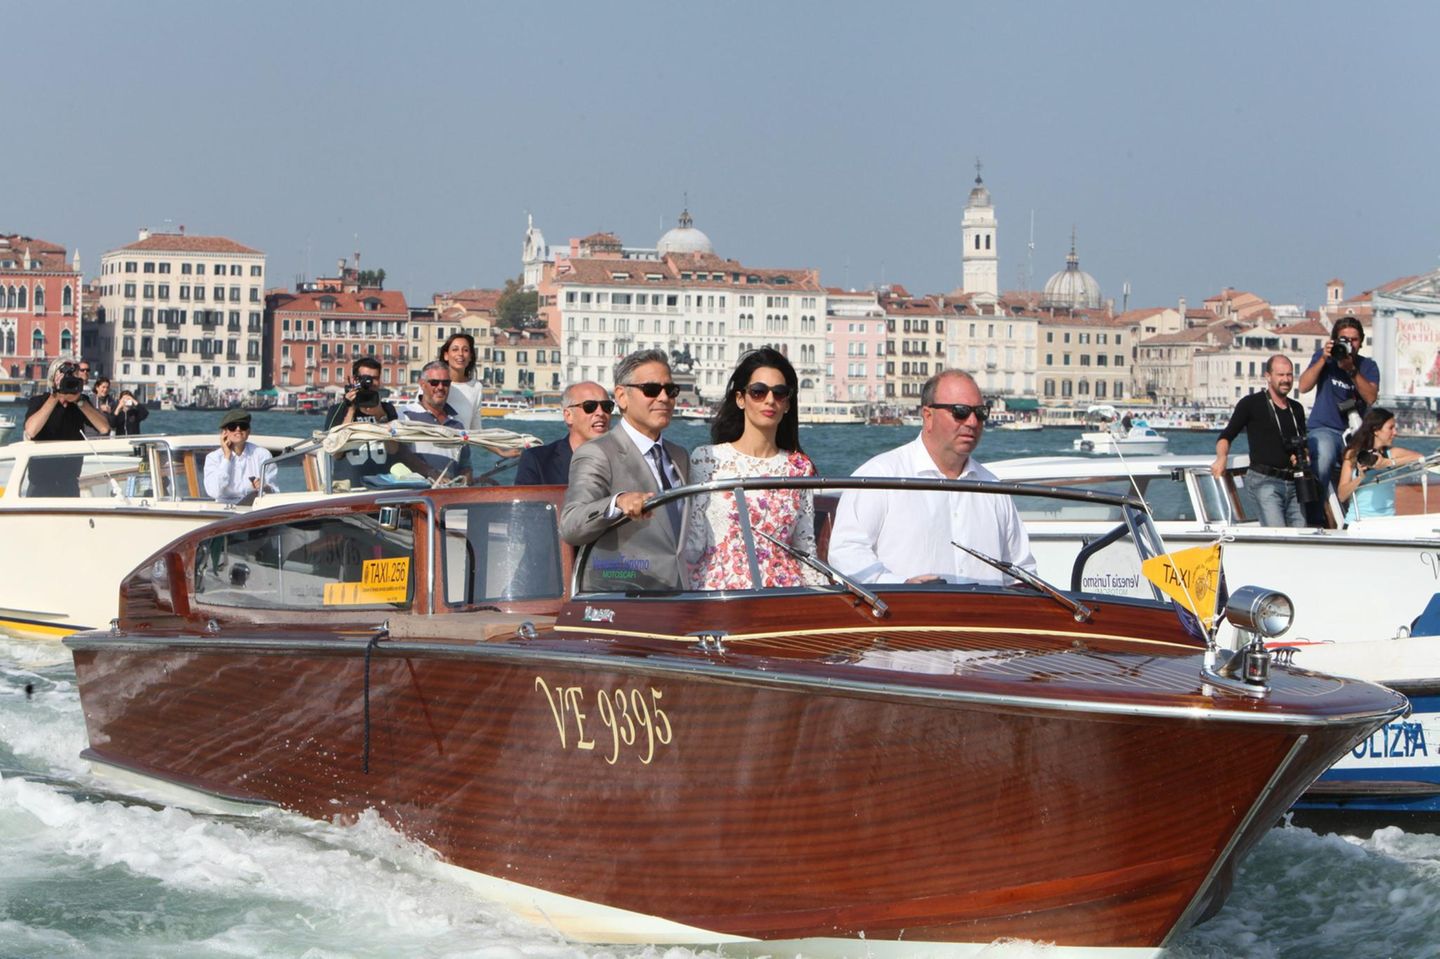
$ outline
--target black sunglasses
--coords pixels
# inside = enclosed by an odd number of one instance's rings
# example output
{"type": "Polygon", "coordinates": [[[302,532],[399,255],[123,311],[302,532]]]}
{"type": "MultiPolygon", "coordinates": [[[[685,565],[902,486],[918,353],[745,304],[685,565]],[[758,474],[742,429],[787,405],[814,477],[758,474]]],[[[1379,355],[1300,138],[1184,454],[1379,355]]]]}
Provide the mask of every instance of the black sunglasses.
{"type": "Polygon", "coordinates": [[[678,394],[681,388],[673,382],[669,383],[649,382],[645,383],[639,383],[621,384],[623,386],[640,390],[646,398],[656,398],[663,391],[667,397],[674,399],[678,394]]]}
{"type": "Polygon", "coordinates": [[[577,403],[569,404],[566,409],[578,407],[582,409],[583,413],[587,415],[592,414],[599,408],[607,414],[612,414],[615,404],[613,400],[609,399],[599,400],[589,399],[577,403]]]}
{"type": "Polygon", "coordinates": [[[788,399],[792,394],[792,389],[787,383],[773,385],[762,383],[751,383],[740,391],[757,401],[763,400],[767,394],[773,393],[777,402],[782,402],[788,399]]]}
{"type": "Polygon", "coordinates": [[[92,369],[88,366],[82,366],[78,368],[78,372],[85,373],[89,373],[92,369]]]}
{"type": "Polygon", "coordinates": [[[227,432],[232,431],[249,431],[251,428],[250,424],[246,423],[232,423],[223,427],[223,430],[227,432]]]}
{"type": "Polygon", "coordinates": [[[432,387],[438,387],[443,386],[447,388],[451,387],[453,381],[446,379],[447,380],[437,379],[427,379],[425,382],[432,387]]]}
{"type": "Polygon", "coordinates": [[[989,417],[991,408],[989,404],[974,405],[959,403],[953,404],[929,404],[928,408],[938,410],[948,410],[957,422],[965,422],[973,413],[981,423],[985,422],[989,417]]]}

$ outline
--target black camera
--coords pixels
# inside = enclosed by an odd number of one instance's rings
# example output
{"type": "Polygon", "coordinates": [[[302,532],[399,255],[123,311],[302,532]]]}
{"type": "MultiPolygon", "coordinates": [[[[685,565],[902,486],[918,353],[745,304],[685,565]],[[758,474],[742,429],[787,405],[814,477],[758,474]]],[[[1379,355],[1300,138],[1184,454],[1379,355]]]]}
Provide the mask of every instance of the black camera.
{"type": "Polygon", "coordinates": [[[355,390],[354,405],[361,408],[372,407],[378,404],[380,400],[380,393],[375,387],[375,376],[366,374],[358,376],[355,382],[351,384],[351,388],[355,390]]]}
{"type": "Polygon", "coordinates": [[[1356,355],[1359,352],[1345,339],[1336,337],[1332,339],[1332,345],[1331,358],[1337,361],[1356,355]]]}
{"type": "Polygon", "coordinates": [[[1302,505],[1322,501],[1323,493],[1319,483],[1311,473],[1307,438],[1303,436],[1283,437],[1283,443],[1286,453],[1294,458],[1294,467],[1293,480],[1296,490],[1296,498],[1302,505]]]}
{"type": "Polygon", "coordinates": [[[58,368],[61,375],[54,392],[65,394],[77,394],[83,392],[86,381],[77,375],[78,367],[76,363],[64,363],[58,368]]]}
{"type": "Polygon", "coordinates": [[[1378,462],[1380,458],[1380,450],[1373,449],[1368,449],[1360,450],[1357,455],[1357,460],[1360,465],[1367,468],[1375,466],[1378,462]]]}

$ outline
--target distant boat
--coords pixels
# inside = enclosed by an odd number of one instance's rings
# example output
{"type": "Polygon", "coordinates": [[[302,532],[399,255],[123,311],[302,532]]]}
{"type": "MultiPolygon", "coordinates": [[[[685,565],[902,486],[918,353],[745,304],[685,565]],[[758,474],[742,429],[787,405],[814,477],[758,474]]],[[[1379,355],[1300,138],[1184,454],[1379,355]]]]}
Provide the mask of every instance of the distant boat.
{"type": "Polygon", "coordinates": [[[695,407],[676,407],[673,414],[673,419],[692,421],[706,422],[711,418],[712,413],[709,407],[695,407]]]}
{"type": "Polygon", "coordinates": [[[799,413],[799,421],[801,425],[839,425],[846,424],[863,425],[868,421],[862,404],[845,403],[822,403],[806,407],[802,406],[799,413]]]}
{"type": "Polygon", "coordinates": [[[1105,424],[1105,429],[1092,429],[1082,433],[1080,437],[1073,441],[1073,448],[1081,452],[1105,455],[1118,453],[1128,455],[1161,455],[1168,451],[1168,440],[1148,425],[1145,420],[1123,415],[1111,405],[1091,406],[1087,413],[1087,418],[1093,424],[1105,424]]]}
{"type": "Polygon", "coordinates": [[[558,422],[563,420],[563,409],[558,406],[527,406],[521,409],[512,410],[504,414],[504,419],[508,420],[528,422],[558,422]]]}

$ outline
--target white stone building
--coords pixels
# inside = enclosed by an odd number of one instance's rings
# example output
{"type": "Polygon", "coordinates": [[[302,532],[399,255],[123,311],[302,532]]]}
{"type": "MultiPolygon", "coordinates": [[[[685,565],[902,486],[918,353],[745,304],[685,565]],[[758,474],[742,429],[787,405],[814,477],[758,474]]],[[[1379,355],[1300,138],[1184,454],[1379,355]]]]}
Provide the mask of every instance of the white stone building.
{"type": "Polygon", "coordinates": [[[224,237],[142,231],[137,241],[101,256],[100,301],[105,317],[98,342],[107,368],[118,385],[136,389],[148,397],[170,396],[180,403],[228,403],[262,387],[266,254],[224,237]]]}

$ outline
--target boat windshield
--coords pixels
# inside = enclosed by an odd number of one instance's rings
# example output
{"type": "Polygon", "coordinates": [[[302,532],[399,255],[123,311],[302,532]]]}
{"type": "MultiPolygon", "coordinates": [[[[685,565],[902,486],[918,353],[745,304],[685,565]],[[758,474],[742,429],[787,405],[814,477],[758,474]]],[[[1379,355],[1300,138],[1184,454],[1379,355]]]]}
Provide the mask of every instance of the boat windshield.
{"type": "Polygon", "coordinates": [[[622,519],[581,550],[574,569],[573,595],[762,591],[849,591],[867,601],[876,588],[934,589],[955,586],[1012,586],[1027,578],[1006,569],[1008,562],[1034,573],[1036,544],[1024,535],[1038,503],[1052,500],[1114,520],[1114,527],[1074,561],[1054,589],[1154,598],[1155,592],[1139,573],[1141,561],[1165,550],[1140,503],[1116,491],[1057,489],[1009,483],[887,478],[789,479],[765,477],[715,481],[674,490],[652,499],[642,521],[622,519]],[[669,548],[676,528],[683,530],[678,556],[669,548]],[[929,538],[914,540],[921,528],[929,538]]]}

